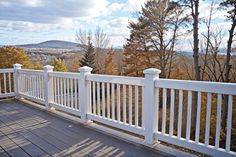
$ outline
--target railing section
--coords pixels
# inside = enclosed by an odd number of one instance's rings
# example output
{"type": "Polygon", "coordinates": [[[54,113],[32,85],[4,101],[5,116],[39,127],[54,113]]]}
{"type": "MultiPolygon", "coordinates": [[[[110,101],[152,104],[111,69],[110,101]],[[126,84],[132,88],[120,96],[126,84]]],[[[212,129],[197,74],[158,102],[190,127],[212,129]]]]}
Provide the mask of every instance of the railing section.
{"type": "Polygon", "coordinates": [[[49,76],[51,82],[50,83],[52,86],[51,93],[52,95],[50,101],[50,106],[63,111],[73,114],[80,115],[79,108],[79,80],[80,74],[78,73],[74,73],[56,72],[51,72],[50,71],[49,76]]]}
{"type": "Polygon", "coordinates": [[[0,98],[9,97],[14,96],[14,76],[13,69],[0,69],[0,98]]]}
{"type": "Polygon", "coordinates": [[[236,84],[225,83],[188,81],[184,80],[157,79],[155,82],[156,90],[159,90],[159,102],[157,103],[159,112],[158,126],[158,130],[155,134],[156,139],[180,146],[211,155],[216,156],[236,155],[235,152],[230,151],[232,146],[231,141],[233,138],[231,133],[232,129],[232,124],[233,98],[235,98],[236,92],[236,84]],[[225,99],[227,99],[227,117],[226,128],[221,128],[222,119],[222,115],[225,99]]]}
{"type": "Polygon", "coordinates": [[[35,70],[19,69],[18,72],[18,91],[21,96],[32,100],[37,102],[44,103],[45,99],[44,86],[44,72],[39,70],[35,70]]]}
{"type": "Polygon", "coordinates": [[[118,76],[100,75],[92,74],[87,76],[87,81],[89,81],[91,85],[91,97],[90,110],[88,114],[88,118],[94,121],[97,121],[111,126],[138,134],[143,135],[143,130],[144,132],[142,121],[142,98],[143,78],[122,77],[118,76]]]}

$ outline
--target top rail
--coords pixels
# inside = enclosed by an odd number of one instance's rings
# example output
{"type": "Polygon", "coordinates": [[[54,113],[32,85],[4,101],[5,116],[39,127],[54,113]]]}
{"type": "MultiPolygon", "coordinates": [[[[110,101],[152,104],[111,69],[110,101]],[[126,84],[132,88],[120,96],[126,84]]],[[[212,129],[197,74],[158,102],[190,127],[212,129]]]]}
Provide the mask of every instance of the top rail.
{"type": "Polygon", "coordinates": [[[132,77],[119,76],[103,75],[93,74],[89,74],[91,75],[88,75],[86,79],[89,81],[103,82],[112,83],[121,84],[130,85],[143,86],[144,84],[144,78],[132,77]]]}
{"type": "Polygon", "coordinates": [[[49,76],[55,77],[70,78],[75,79],[79,79],[80,75],[80,73],[66,72],[49,72],[49,76]]]}
{"type": "Polygon", "coordinates": [[[214,93],[230,95],[236,95],[236,84],[234,83],[227,83],[217,82],[199,81],[180,80],[168,79],[159,79],[155,81],[155,87],[164,88],[177,89],[195,91],[206,92],[210,93],[214,93]]]}
{"type": "Polygon", "coordinates": [[[13,72],[15,71],[11,68],[7,69],[0,69],[0,73],[4,73],[13,72]]]}
{"type": "Polygon", "coordinates": [[[39,75],[43,75],[44,73],[44,71],[42,70],[37,70],[23,69],[19,69],[18,71],[19,73],[28,74],[39,75]]]}

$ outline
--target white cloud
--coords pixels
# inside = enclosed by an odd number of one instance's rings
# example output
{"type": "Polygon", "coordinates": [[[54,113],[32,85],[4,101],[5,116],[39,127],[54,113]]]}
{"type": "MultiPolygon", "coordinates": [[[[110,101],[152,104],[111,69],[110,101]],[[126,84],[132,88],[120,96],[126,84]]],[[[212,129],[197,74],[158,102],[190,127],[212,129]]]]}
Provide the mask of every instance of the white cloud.
{"type": "Polygon", "coordinates": [[[102,15],[104,11],[107,7],[109,3],[108,0],[85,0],[87,1],[81,0],[69,0],[65,1],[51,0],[13,0],[9,2],[11,3],[6,3],[8,2],[7,0],[3,0],[0,4],[0,8],[1,12],[0,16],[0,20],[8,20],[23,21],[39,23],[55,23],[58,19],[62,17],[65,18],[92,17],[96,17],[102,15]]]}
{"type": "Polygon", "coordinates": [[[41,0],[21,0],[22,4],[29,7],[40,7],[44,5],[44,2],[41,0]]]}

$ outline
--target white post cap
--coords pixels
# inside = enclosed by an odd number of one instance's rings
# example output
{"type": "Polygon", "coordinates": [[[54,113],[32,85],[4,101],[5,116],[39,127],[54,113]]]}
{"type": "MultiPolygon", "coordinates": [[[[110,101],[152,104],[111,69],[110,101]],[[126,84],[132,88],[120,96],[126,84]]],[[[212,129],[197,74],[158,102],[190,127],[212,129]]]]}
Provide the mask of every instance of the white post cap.
{"type": "Polygon", "coordinates": [[[82,67],[80,67],[79,70],[81,72],[90,72],[94,69],[93,68],[86,66],[82,67]]]}
{"type": "Polygon", "coordinates": [[[14,69],[19,69],[23,66],[21,64],[15,63],[17,64],[13,64],[14,69]]]}
{"type": "Polygon", "coordinates": [[[151,75],[159,75],[161,72],[161,70],[154,68],[150,68],[143,71],[143,72],[146,76],[146,74],[151,75]]]}
{"type": "Polygon", "coordinates": [[[44,71],[53,71],[54,67],[50,65],[46,65],[45,67],[44,65],[44,71]]]}

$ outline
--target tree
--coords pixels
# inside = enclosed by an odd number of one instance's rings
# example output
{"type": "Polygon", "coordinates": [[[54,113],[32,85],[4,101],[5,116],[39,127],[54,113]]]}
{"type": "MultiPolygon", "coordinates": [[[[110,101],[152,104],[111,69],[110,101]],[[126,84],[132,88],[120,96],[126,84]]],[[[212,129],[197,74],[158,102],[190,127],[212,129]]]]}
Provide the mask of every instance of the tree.
{"type": "MultiPolygon", "coordinates": [[[[227,53],[224,67],[225,75],[225,82],[229,82],[230,80],[230,71],[232,66],[230,62],[231,58],[231,54],[232,48],[233,39],[235,36],[236,18],[236,1],[234,0],[225,0],[219,4],[221,5],[220,6],[227,10],[227,21],[228,19],[231,23],[231,27],[229,31],[229,36],[227,44],[227,53]]],[[[228,97],[226,96],[225,95],[224,99],[222,123],[222,128],[224,128],[225,130],[227,117],[228,101],[228,97]]]]}
{"type": "Polygon", "coordinates": [[[102,70],[104,67],[105,58],[107,51],[107,47],[108,47],[110,43],[110,39],[107,35],[99,25],[93,33],[90,29],[89,31],[80,29],[76,34],[76,39],[79,44],[81,45],[79,45],[85,53],[86,50],[87,52],[88,42],[88,38],[92,44],[93,42],[94,47],[95,61],[94,65],[98,71],[102,70]]]}
{"type": "Polygon", "coordinates": [[[40,61],[38,57],[34,62],[32,66],[32,69],[38,70],[42,70],[43,68],[43,66],[40,61]]]}
{"type": "Polygon", "coordinates": [[[193,25],[193,52],[194,66],[195,76],[195,80],[201,80],[200,76],[201,76],[200,72],[201,73],[200,69],[201,69],[199,62],[199,31],[198,33],[199,27],[199,0],[179,0],[182,2],[182,6],[185,8],[186,7],[190,8],[191,12],[191,16],[193,21],[192,27],[193,25]]]}
{"type": "Polygon", "coordinates": [[[227,20],[231,22],[231,27],[229,31],[229,36],[227,44],[227,54],[225,64],[225,82],[229,82],[230,80],[230,70],[232,66],[230,63],[231,55],[231,51],[232,47],[233,39],[235,35],[236,19],[236,1],[234,0],[224,0],[221,4],[220,2],[220,6],[228,10],[227,13],[228,13],[227,18],[227,20]]]}
{"type": "Polygon", "coordinates": [[[117,65],[115,61],[115,53],[113,49],[114,48],[110,48],[107,54],[105,59],[104,68],[101,72],[103,74],[116,75],[118,74],[118,70],[117,65]]]}
{"type": "Polygon", "coordinates": [[[81,57],[76,55],[75,55],[72,61],[71,62],[71,63],[68,68],[69,71],[74,72],[78,72],[78,70],[80,67],[79,62],[80,64],[81,57]]]}
{"type": "Polygon", "coordinates": [[[18,48],[10,46],[5,46],[1,48],[0,49],[0,67],[1,69],[6,68],[12,68],[13,66],[13,64],[17,63],[22,64],[24,68],[28,68],[32,66],[31,65],[29,58],[23,48],[18,48]]]}
{"type": "Polygon", "coordinates": [[[57,71],[66,72],[67,70],[64,60],[63,60],[59,58],[60,59],[54,59],[51,65],[54,66],[54,71],[57,71]]]}
{"type": "MultiPolygon", "coordinates": [[[[129,39],[127,39],[127,43],[124,47],[126,52],[124,53],[125,59],[124,58],[125,63],[136,65],[133,68],[134,72],[136,67],[143,71],[143,68],[154,67],[160,68],[162,72],[161,73],[161,77],[168,78],[170,77],[174,58],[176,42],[181,34],[180,28],[186,26],[186,22],[188,22],[188,16],[183,15],[184,10],[176,2],[165,0],[158,0],[160,1],[153,0],[149,0],[145,5],[140,13],[140,17],[138,18],[138,22],[130,22],[129,27],[131,30],[131,34],[129,39]],[[130,57],[131,55],[135,57],[130,57]]],[[[129,74],[132,70],[127,68],[126,68],[129,74]]],[[[136,71],[136,76],[140,74],[136,71]]]]}
{"type": "Polygon", "coordinates": [[[98,70],[100,70],[104,68],[105,56],[107,52],[107,48],[110,42],[110,38],[107,35],[103,30],[102,28],[98,26],[95,31],[94,34],[93,42],[95,47],[95,57],[96,55],[95,62],[96,66],[98,70]]]}
{"type": "Polygon", "coordinates": [[[96,73],[95,60],[94,46],[92,44],[90,36],[88,39],[88,45],[83,57],[80,61],[80,67],[87,66],[91,67],[92,69],[93,67],[93,72],[96,73]]]}

